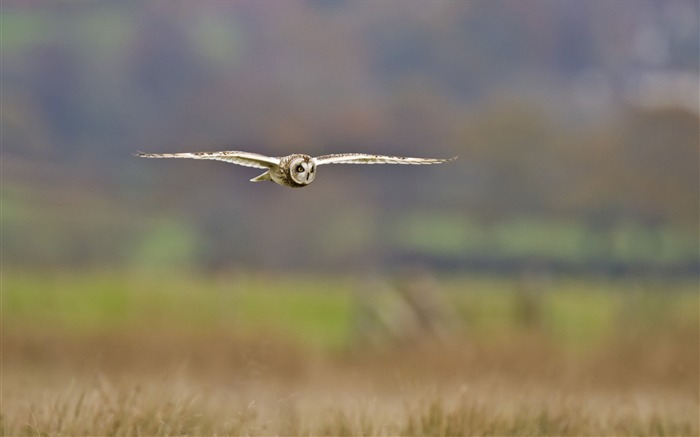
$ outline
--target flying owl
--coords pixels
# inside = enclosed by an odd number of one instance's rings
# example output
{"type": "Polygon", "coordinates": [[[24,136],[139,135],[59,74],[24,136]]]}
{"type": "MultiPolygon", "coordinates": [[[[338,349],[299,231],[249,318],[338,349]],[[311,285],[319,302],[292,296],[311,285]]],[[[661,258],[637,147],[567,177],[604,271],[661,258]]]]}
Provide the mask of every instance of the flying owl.
{"type": "Polygon", "coordinates": [[[136,156],[148,158],[183,158],[216,160],[228,162],[244,166],[264,169],[267,171],[250,180],[254,182],[265,181],[272,181],[280,185],[295,188],[305,187],[315,180],[316,173],[316,167],[325,164],[412,164],[416,165],[435,164],[452,161],[457,157],[446,159],[437,159],[376,155],[356,153],[326,155],[315,157],[303,154],[293,154],[282,157],[271,157],[255,153],[236,151],[220,151],[218,152],[203,152],[183,153],[153,154],[138,152],[136,156]]]}

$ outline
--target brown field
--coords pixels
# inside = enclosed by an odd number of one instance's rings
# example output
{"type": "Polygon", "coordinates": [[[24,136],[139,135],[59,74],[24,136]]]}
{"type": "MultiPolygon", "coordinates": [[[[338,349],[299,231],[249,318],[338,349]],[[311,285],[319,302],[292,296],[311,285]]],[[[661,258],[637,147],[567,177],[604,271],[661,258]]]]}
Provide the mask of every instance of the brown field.
{"type": "MultiPolygon", "coordinates": [[[[60,317],[50,318],[47,310],[19,304],[5,295],[2,340],[2,435],[515,435],[699,435],[698,350],[697,312],[664,304],[656,311],[669,313],[652,324],[632,318],[593,343],[569,344],[540,323],[494,328],[462,328],[447,339],[428,336],[386,342],[380,347],[349,343],[342,347],[311,342],[267,325],[244,329],[221,318],[196,325],[182,313],[154,315],[152,321],[135,319],[130,310],[125,312],[127,322],[73,326],[60,317]]],[[[472,307],[486,312],[485,304],[472,300],[472,307]]],[[[684,296],[685,303],[697,303],[697,298],[684,296]]]]}

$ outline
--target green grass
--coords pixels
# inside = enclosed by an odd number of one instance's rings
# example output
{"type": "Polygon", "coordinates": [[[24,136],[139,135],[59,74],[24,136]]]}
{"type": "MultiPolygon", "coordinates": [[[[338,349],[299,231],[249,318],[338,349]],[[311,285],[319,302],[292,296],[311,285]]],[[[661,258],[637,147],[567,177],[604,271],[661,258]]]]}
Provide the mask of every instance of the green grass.
{"type": "MultiPolygon", "coordinates": [[[[288,332],[296,337],[304,339],[316,345],[332,348],[339,348],[345,345],[350,335],[351,309],[351,300],[347,290],[328,290],[315,288],[319,284],[315,284],[310,288],[305,288],[297,292],[276,292],[262,291],[256,294],[245,292],[237,296],[233,302],[235,315],[242,325],[252,330],[261,326],[280,332],[288,332]]],[[[300,281],[300,286],[304,287],[305,281],[300,281]]]]}
{"type": "Polygon", "coordinates": [[[269,279],[262,276],[240,275],[219,280],[171,273],[150,277],[122,275],[111,272],[96,272],[74,275],[66,273],[50,274],[23,272],[12,272],[4,274],[2,296],[4,324],[9,325],[24,325],[47,323],[74,332],[107,332],[127,328],[136,329],[145,325],[166,327],[174,324],[188,329],[203,330],[225,327],[246,331],[265,330],[279,333],[292,340],[307,342],[321,347],[338,348],[344,345],[349,335],[350,313],[353,308],[348,285],[340,281],[289,277],[269,279]]]}
{"type": "Polygon", "coordinates": [[[700,298],[697,292],[697,282],[690,280],[662,285],[633,280],[619,280],[613,281],[599,278],[571,279],[534,278],[517,280],[488,277],[474,277],[450,280],[446,288],[457,310],[472,332],[483,336],[506,335],[522,329],[535,329],[546,334],[558,344],[574,350],[592,348],[624,329],[648,331],[681,328],[688,329],[698,325],[700,298]]]}
{"type": "MultiPolygon", "coordinates": [[[[66,273],[43,273],[12,271],[3,275],[3,323],[8,326],[47,323],[76,332],[114,331],[131,327],[176,325],[190,329],[203,330],[226,327],[248,332],[260,330],[277,333],[290,339],[329,349],[340,349],[352,340],[352,322],[357,304],[355,293],[364,285],[357,281],[287,275],[240,274],[214,278],[168,272],[150,276],[114,272],[66,273]]],[[[698,321],[698,300],[696,285],[691,281],[661,287],[632,281],[580,280],[564,279],[526,282],[487,277],[471,277],[445,281],[444,297],[473,335],[487,338],[528,328],[544,331],[555,340],[570,347],[595,345],[623,326],[660,329],[671,325],[683,327],[693,326],[698,321]]],[[[377,305],[382,305],[382,299],[376,298],[377,305]]]]}

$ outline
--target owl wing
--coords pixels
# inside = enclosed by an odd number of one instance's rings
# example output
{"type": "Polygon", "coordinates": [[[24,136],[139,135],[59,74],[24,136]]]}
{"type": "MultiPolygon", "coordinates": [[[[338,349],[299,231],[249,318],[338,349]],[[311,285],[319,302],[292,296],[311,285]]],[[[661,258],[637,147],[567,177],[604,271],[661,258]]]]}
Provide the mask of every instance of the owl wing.
{"type": "Polygon", "coordinates": [[[216,160],[228,162],[248,167],[261,168],[267,169],[280,164],[280,159],[275,157],[271,157],[255,153],[236,151],[220,151],[218,152],[203,152],[181,153],[152,154],[140,152],[136,153],[136,156],[148,158],[178,158],[201,159],[216,160]]]}
{"type": "Polygon", "coordinates": [[[437,164],[452,161],[458,157],[454,157],[447,159],[419,158],[413,157],[403,157],[354,153],[346,154],[335,154],[319,156],[315,158],[317,165],[328,164],[411,164],[416,165],[437,164]]]}

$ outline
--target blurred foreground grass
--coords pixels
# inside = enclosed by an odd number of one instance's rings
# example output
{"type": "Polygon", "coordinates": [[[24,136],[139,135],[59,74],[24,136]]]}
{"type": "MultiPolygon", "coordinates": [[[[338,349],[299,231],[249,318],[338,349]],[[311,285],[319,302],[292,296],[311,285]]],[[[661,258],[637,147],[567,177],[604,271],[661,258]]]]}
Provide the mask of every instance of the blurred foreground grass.
{"type": "Polygon", "coordinates": [[[484,277],[440,278],[413,294],[398,292],[421,281],[413,277],[386,280],[242,272],[208,277],[172,272],[156,276],[116,272],[56,272],[4,271],[2,281],[3,434],[91,434],[110,435],[237,434],[432,435],[517,434],[698,435],[699,299],[695,281],[650,281],[560,278],[534,275],[520,278],[484,277]],[[418,299],[427,310],[416,317],[410,313],[410,299],[418,299]]]}

